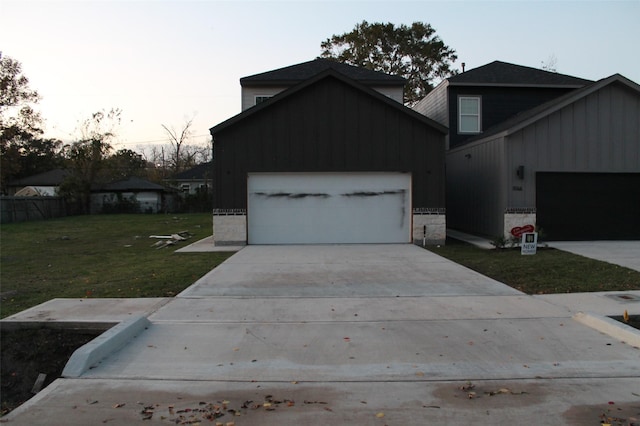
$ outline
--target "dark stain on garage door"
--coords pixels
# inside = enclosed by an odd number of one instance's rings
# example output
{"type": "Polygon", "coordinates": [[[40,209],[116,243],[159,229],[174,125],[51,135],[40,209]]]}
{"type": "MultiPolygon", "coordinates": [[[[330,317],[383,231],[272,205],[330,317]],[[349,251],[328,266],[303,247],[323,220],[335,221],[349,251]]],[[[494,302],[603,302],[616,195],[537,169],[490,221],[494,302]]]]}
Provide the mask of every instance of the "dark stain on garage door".
{"type": "Polygon", "coordinates": [[[640,173],[564,173],[540,172],[536,175],[536,193],[537,225],[543,229],[546,240],[640,240],[640,173]]]}

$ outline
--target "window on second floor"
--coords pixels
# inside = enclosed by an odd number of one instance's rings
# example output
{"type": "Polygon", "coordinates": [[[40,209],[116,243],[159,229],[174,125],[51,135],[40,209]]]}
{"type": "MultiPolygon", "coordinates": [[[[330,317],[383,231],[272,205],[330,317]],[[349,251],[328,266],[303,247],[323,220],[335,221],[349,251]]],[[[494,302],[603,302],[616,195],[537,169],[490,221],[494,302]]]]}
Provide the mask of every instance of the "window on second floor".
{"type": "Polygon", "coordinates": [[[271,98],[273,96],[269,95],[256,95],[255,98],[255,105],[257,105],[271,98]]]}
{"type": "Polygon", "coordinates": [[[458,99],[458,133],[481,133],[481,97],[477,96],[460,96],[458,99]]]}

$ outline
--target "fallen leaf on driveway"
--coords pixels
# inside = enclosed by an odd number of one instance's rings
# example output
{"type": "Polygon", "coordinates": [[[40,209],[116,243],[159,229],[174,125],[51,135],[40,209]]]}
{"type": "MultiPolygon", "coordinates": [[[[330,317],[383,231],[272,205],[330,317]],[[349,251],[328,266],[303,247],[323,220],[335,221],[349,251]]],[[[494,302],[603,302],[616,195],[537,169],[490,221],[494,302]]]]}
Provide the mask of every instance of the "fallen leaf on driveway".
{"type": "Polygon", "coordinates": [[[386,415],[382,412],[380,412],[376,414],[376,417],[378,418],[382,418],[386,415]]]}

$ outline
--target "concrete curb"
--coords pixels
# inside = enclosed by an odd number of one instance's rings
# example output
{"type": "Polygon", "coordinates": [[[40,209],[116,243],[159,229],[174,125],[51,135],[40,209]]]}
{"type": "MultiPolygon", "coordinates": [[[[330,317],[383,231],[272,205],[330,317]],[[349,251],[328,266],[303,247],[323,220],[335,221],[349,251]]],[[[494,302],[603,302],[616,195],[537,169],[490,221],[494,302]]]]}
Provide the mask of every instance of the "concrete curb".
{"type": "Polygon", "coordinates": [[[608,317],[590,313],[577,312],[573,317],[573,319],[581,323],[635,347],[640,348],[640,331],[608,317]]]}
{"type": "Polygon", "coordinates": [[[116,325],[91,341],[76,350],[72,355],[66,365],[62,373],[62,377],[69,378],[78,378],[90,368],[94,366],[102,360],[123,347],[133,338],[139,334],[151,324],[146,316],[138,316],[133,318],[126,320],[116,325]]]}

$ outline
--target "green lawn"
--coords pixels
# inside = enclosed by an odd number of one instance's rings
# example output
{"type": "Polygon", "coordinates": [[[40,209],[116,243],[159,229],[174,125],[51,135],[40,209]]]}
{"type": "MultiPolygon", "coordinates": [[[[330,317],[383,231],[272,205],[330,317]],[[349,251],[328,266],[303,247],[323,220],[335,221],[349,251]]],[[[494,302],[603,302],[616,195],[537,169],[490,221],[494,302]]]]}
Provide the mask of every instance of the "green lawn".
{"type": "Polygon", "coordinates": [[[149,235],[163,235],[187,231],[194,236],[179,246],[183,246],[212,234],[212,219],[210,214],[185,214],[181,215],[106,215],[76,216],[53,220],[2,225],[0,231],[1,252],[0,257],[0,290],[2,297],[0,308],[0,316],[5,317],[56,297],[76,298],[87,297],[101,298],[108,297],[156,297],[173,296],[187,287],[230,256],[230,253],[173,253],[177,246],[160,249],[151,246],[159,240],[149,239],[149,235]]]}
{"type": "Polygon", "coordinates": [[[623,267],[583,257],[559,250],[540,247],[535,255],[521,255],[519,248],[509,249],[483,249],[448,238],[446,246],[426,247],[433,252],[529,294],[639,290],[640,286],[640,272],[623,267]]]}
{"type": "MultiPolygon", "coordinates": [[[[231,253],[174,253],[175,247],[157,249],[151,246],[158,240],[149,239],[149,235],[163,235],[187,231],[194,236],[180,247],[211,235],[211,214],[185,214],[181,215],[105,215],[79,216],[53,220],[2,225],[0,229],[0,291],[2,295],[0,316],[5,317],[54,298],[155,297],[174,296],[229,257],[231,253]]],[[[486,250],[451,240],[444,246],[427,248],[434,252],[529,294],[625,290],[640,289],[640,272],[551,249],[543,249],[533,256],[522,256],[517,249],[486,250]]]]}

